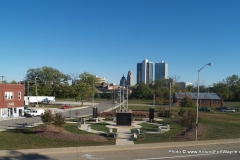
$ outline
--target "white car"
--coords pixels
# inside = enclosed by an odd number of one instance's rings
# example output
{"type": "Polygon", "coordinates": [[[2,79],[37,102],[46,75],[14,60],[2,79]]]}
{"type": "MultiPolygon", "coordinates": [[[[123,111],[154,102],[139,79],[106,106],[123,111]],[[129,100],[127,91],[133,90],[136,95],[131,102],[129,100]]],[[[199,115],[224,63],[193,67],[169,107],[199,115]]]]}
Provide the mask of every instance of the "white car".
{"type": "Polygon", "coordinates": [[[235,110],[227,107],[222,107],[218,110],[221,112],[235,112],[235,110]]]}
{"type": "Polygon", "coordinates": [[[28,113],[27,114],[28,117],[41,116],[43,113],[44,115],[45,110],[43,109],[33,109],[28,113]]]}

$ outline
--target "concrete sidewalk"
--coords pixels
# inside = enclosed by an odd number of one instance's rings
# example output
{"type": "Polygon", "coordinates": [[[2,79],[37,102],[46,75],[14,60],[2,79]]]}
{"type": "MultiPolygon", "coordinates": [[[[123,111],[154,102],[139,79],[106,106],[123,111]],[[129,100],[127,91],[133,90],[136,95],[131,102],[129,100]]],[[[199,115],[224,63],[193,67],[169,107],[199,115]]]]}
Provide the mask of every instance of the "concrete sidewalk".
{"type": "Polygon", "coordinates": [[[100,123],[102,122],[109,123],[105,126],[110,129],[108,130],[113,129],[117,129],[116,138],[116,145],[134,145],[133,139],[131,131],[131,129],[137,129],[142,127],[139,125],[138,124],[143,122],[140,122],[134,121],[131,126],[118,126],[117,127],[116,122],[110,121],[104,121],[103,119],[99,122],[93,122],[86,124],[82,124],[81,127],[79,125],[79,129],[85,131],[93,133],[106,133],[102,131],[98,131],[91,129],[91,124],[94,123],[100,123]]]}
{"type": "Polygon", "coordinates": [[[129,150],[148,149],[154,148],[156,149],[165,148],[169,148],[171,149],[175,147],[197,146],[208,145],[221,144],[225,144],[240,143],[240,138],[236,139],[231,139],[215,140],[195,141],[175,142],[155,143],[142,144],[130,145],[118,145],[112,146],[114,145],[100,146],[95,146],[79,147],[75,147],[55,148],[33,149],[29,149],[15,150],[14,151],[10,150],[0,150],[0,157],[3,156],[12,156],[14,152],[18,152],[21,154],[39,154],[46,155],[52,153],[56,153],[56,154],[60,152],[71,153],[88,152],[97,151],[101,152],[102,151],[122,151],[129,150]]]}

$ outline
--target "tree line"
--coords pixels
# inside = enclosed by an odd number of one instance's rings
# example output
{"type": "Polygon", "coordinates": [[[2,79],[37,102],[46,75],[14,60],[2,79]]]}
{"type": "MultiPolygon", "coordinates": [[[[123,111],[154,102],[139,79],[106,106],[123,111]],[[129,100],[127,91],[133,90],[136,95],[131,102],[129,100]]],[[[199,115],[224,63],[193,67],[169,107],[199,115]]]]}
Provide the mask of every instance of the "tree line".
{"type": "MultiPolygon", "coordinates": [[[[56,69],[49,67],[45,66],[41,68],[32,68],[28,70],[26,75],[25,80],[20,82],[25,85],[25,95],[34,96],[36,95],[36,87],[37,89],[37,93],[40,97],[41,95],[48,96],[54,96],[58,98],[75,98],[76,101],[82,101],[90,99],[93,95],[97,98],[106,98],[110,99],[114,95],[104,89],[102,94],[98,94],[97,86],[101,85],[100,83],[100,79],[94,75],[90,73],[86,72],[79,74],[65,74],[56,69]]],[[[170,97],[172,97],[175,92],[197,92],[197,87],[192,85],[185,88],[182,88],[178,83],[174,83],[168,79],[160,79],[162,80],[157,80],[153,83],[149,85],[143,83],[130,87],[132,93],[128,98],[139,99],[153,99],[155,95],[156,104],[161,104],[165,101],[168,101],[170,97]]],[[[226,101],[240,101],[240,77],[234,74],[219,82],[214,83],[212,87],[207,87],[202,84],[200,84],[199,88],[200,92],[212,92],[217,93],[220,97],[226,101]]],[[[19,83],[15,81],[9,82],[13,84],[19,83]]],[[[3,83],[9,83],[4,80],[3,83]]]]}

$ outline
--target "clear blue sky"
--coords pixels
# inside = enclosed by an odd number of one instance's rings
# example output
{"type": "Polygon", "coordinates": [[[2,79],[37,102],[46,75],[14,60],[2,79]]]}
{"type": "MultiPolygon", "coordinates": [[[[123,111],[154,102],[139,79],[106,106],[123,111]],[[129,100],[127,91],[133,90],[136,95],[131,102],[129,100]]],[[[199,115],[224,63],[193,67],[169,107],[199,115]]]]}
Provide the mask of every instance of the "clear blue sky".
{"type": "Polygon", "coordinates": [[[197,80],[197,71],[208,62],[214,63],[212,67],[206,66],[200,73],[200,81],[208,86],[223,80],[234,74],[240,75],[240,0],[20,0],[1,0],[0,5],[0,76],[5,76],[5,80],[10,81],[14,80],[21,81],[26,74],[26,71],[31,68],[39,68],[46,66],[55,68],[66,74],[89,72],[108,79],[109,83],[117,83],[118,85],[123,74],[127,74],[128,70],[132,70],[136,81],[136,75],[137,63],[147,59],[155,63],[164,60],[169,64],[169,76],[180,76],[179,81],[186,81],[195,84],[197,80]]]}

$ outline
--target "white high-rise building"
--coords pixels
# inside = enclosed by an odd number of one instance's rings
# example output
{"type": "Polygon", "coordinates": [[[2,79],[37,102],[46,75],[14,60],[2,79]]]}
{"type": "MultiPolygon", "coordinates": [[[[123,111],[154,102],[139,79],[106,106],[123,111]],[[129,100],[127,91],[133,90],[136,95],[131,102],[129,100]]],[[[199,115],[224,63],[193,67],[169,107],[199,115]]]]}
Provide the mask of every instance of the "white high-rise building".
{"type": "Polygon", "coordinates": [[[166,79],[168,79],[168,63],[167,63],[163,61],[159,62],[161,63],[155,63],[155,80],[166,79]]]}
{"type": "Polygon", "coordinates": [[[142,63],[137,63],[137,84],[141,83],[150,84],[153,82],[153,62],[148,61],[150,60],[144,59],[146,60],[142,61],[142,63]]]}
{"type": "Polygon", "coordinates": [[[132,71],[130,71],[132,70],[128,71],[127,78],[127,85],[132,86],[134,85],[134,80],[132,71]]]}

